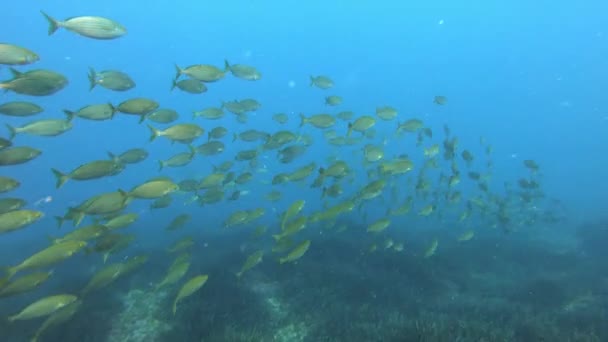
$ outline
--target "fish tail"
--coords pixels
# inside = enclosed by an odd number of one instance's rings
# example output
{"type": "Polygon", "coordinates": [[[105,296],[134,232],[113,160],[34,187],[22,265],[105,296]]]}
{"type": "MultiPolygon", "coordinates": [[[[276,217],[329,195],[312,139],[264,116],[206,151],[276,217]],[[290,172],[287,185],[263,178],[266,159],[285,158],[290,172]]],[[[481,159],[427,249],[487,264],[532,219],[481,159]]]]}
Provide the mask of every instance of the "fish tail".
{"type": "Polygon", "coordinates": [[[149,139],[149,141],[154,141],[157,137],[161,135],[161,133],[160,131],[149,124],[148,125],[148,126],[151,131],[151,135],[149,139]]]}
{"type": "Polygon", "coordinates": [[[46,18],[49,23],[48,34],[49,36],[56,32],[60,26],[60,22],[55,19],[47,14],[43,11],[41,11],[42,15],[46,18]]]}
{"type": "Polygon", "coordinates": [[[63,111],[66,116],[69,122],[70,121],[71,121],[75,115],[75,112],[69,110],[65,110],[65,108],[63,111]]]}
{"type": "Polygon", "coordinates": [[[4,270],[6,274],[6,279],[10,280],[17,272],[18,270],[17,266],[13,267],[8,267],[4,269],[4,270]]]}
{"type": "Polygon", "coordinates": [[[191,143],[190,145],[189,143],[188,148],[190,151],[192,157],[194,157],[196,154],[196,149],[191,143]]]}
{"type": "Polygon", "coordinates": [[[90,67],[89,68],[88,79],[90,84],[89,91],[93,90],[97,84],[96,80],[97,76],[96,72],[95,72],[94,68],[90,67]]]}
{"type": "Polygon", "coordinates": [[[176,78],[172,80],[172,85],[170,89],[172,91],[174,90],[177,85],[177,78],[176,78]]]}
{"type": "Polygon", "coordinates": [[[314,78],[311,74],[310,79],[310,85],[311,87],[314,86],[314,78]]]}
{"type": "Polygon", "coordinates": [[[110,253],[107,252],[103,254],[103,261],[104,265],[106,263],[108,258],[110,254],[110,253]]]}
{"type": "Polygon", "coordinates": [[[57,222],[58,228],[61,228],[65,220],[63,217],[59,216],[54,216],[54,217],[57,222]]]}
{"type": "Polygon", "coordinates": [[[163,169],[165,165],[163,161],[162,160],[158,160],[159,166],[159,170],[158,170],[159,172],[163,170],[161,169],[163,169]]]}
{"type": "Polygon", "coordinates": [[[306,122],[307,121],[305,116],[301,113],[299,114],[300,118],[300,121],[301,119],[300,123],[299,127],[305,126],[304,125],[306,122]]]}
{"type": "Polygon", "coordinates": [[[115,155],[111,152],[107,152],[108,157],[113,161],[116,163],[119,163],[120,161],[120,159],[115,155]]]}
{"type": "Polygon", "coordinates": [[[351,133],[352,133],[353,125],[354,124],[350,123],[348,125],[347,137],[350,137],[351,133]]]}
{"type": "Polygon", "coordinates": [[[51,170],[56,178],[57,179],[56,183],[56,187],[57,189],[64,185],[68,180],[69,178],[69,176],[63,173],[56,169],[52,168],[51,170]]]}
{"type": "Polygon", "coordinates": [[[73,119],[75,115],[75,113],[71,111],[68,110],[64,110],[64,114],[66,115],[66,120],[69,122],[71,122],[73,119]]]}
{"type": "Polygon", "coordinates": [[[177,299],[176,299],[173,304],[173,307],[172,310],[174,316],[176,313],[177,307],[177,303],[178,303],[177,299]]]}
{"type": "Polygon", "coordinates": [[[173,64],[175,65],[176,73],[175,81],[176,80],[183,74],[183,69],[181,69],[177,64],[173,64]]]}
{"type": "Polygon", "coordinates": [[[229,64],[228,60],[223,61],[225,62],[224,65],[225,67],[224,72],[227,72],[231,70],[230,64],[229,64]]]}
{"type": "Polygon", "coordinates": [[[9,140],[13,140],[16,134],[17,134],[17,130],[15,128],[8,124],[5,124],[7,128],[9,131],[9,140]]]}

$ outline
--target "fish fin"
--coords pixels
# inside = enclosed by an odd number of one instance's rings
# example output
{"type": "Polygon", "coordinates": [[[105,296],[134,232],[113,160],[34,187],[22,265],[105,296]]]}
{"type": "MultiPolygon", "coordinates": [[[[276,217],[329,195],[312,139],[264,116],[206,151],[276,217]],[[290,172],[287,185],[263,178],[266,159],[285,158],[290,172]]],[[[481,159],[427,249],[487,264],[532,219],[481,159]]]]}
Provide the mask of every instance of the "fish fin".
{"type": "Polygon", "coordinates": [[[158,170],[159,172],[163,170],[161,169],[163,169],[165,165],[163,161],[162,160],[158,160],[159,166],[159,170],[158,170]]]}
{"type": "Polygon", "coordinates": [[[22,76],[23,74],[24,73],[17,70],[14,68],[10,67],[9,69],[10,71],[13,76],[13,78],[18,78],[22,76]]]}
{"type": "Polygon", "coordinates": [[[64,174],[58,170],[53,168],[51,168],[51,170],[56,178],[56,188],[58,189],[62,186],[69,180],[69,176],[65,174],[64,174]]]}
{"type": "Polygon", "coordinates": [[[61,23],[52,17],[47,14],[43,11],[40,11],[42,14],[47,20],[49,24],[48,33],[49,36],[56,32],[59,27],[60,27],[61,23]]]}
{"type": "Polygon", "coordinates": [[[90,84],[89,91],[92,91],[95,87],[97,84],[96,79],[97,75],[94,69],[95,68],[89,67],[88,79],[90,84]]]}
{"type": "Polygon", "coordinates": [[[85,216],[85,213],[81,211],[74,209],[75,211],[73,222],[74,226],[77,227],[81,223],[85,216]]]}

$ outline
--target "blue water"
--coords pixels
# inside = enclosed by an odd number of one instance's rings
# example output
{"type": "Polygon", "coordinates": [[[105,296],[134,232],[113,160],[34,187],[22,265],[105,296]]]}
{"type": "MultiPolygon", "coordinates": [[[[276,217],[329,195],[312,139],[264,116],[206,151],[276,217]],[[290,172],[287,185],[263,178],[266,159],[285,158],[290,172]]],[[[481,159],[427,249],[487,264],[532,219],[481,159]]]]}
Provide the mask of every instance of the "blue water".
{"type": "MultiPolygon", "coordinates": [[[[45,3],[27,0],[3,5],[0,15],[0,41],[27,47],[40,54],[40,62],[19,69],[49,68],[67,76],[70,86],[53,96],[36,98],[9,93],[0,95],[0,101],[27,100],[46,108],[44,113],[32,118],[1,117],[3,122],[17,127],[37,118],[61,118],[64,109],[75,110],[90,104],[108,102],[115,104],[139,96],[151,98],[180,113],[179,122],[191,122],[191,112],[239,98],[256,98],[263,106],[242,125],[230,112],[220,121],[195,120],[206,132],[219,124],[236,133],[252,128],[272,132],[284,128],[311,135],[315,141],[305,155],[286,165],[277,162],[274,151],[265,152],[259,160],[270,172],[254,174],[254,180],[242,188],[250,193],[237,200],[202,207],[184,204],[188,197],[178,195],[170,209],[150,211],[149,201],[135,200],[126,210],[141,215],[130,231],[138,234],[137,253],[158,253],[178,236],[195,235],[203,243],[216,234],[222,237],[221,225],[228,215],[239,209],[267,208],[261,222],[276,227],[278,216],[296,199],[306,199],[306,215],[322,209],[318,190],[307,187],[316,175],[308,178],[305,186],[294,184],[276,187],[285,197],[276,204],[262,202],[274,174],[292,171],[312,161],[324,167],[330,154],[347,160],[358,176],[353,184],[343,184],[346,199],[368,182],[359,147],[329,148],[320,131],[308,125],[300,130],[298,115],[344,110],[373,115],[377,106],[389,105],[399,109],[399,118],[388,123],[378,120],[376,145],[389,138],[385,151],[388,158],[406,153],[413,155],[417,167],[407,176],[415,180],[422,163],[421,148],[415,146],[415,137],[394,138],[395,122],[417,117],[434,130],[434,143],[442,143],[444,123],[460,139],[459,150],[468,149],[476,156],[475,167],[483,170],[485,159],[479,139],[482,135],[493,147],[492,190],[503,195],[502,185],[530,175],[521,162],[533,158],[541,167],[542,190],[548,197],[539,206],[554,198],[561,202],[558,226],[518,227],[519,235],[533,234],[534,240],[570,238],[567,233],[584,223],[604,220],[608,186],[603,173],[608,167],[608,111],[605,107],[605,91],[608,87],[608,24],[604,19],[608,4],[590,0],[584,6],[563,1],[518,1],[501,3],[433,1],[418,2],[380,1],[226,1],[221,3],[186,1],[106,1],[95,3],[68,1],[45,3]],[[208,86],[208,92],[198,96],[170,89],[176,65],[185,66],[200,63],[223,66],[224,60],[255,66],[262,74],[261,81],[249,82],[230,76],[208,86]],[[126,36],[108,42],[89,39],[61,29],[50,37],[40,9],[59,19],[82,15],[100,15],[119,21],[129,30],[126,36]],[[99,70],[115,69],[127,72],[138,86],[123,94],[98,87],[90,92],[86,75],[89,66],[99,70]],[[174,216],[186,212],[193,216],[186,233],[168,238],[164,228],[174,216]],[[337,86],[326,91],[309,87],[309,75],[329,75],[337,86]],[[323,100],[326,95],[341,95],[345,104],[329,110],[323,100]],[[280,128],[270,117],[279,112],[290,114],[290,122],[280,128]],[[432,102],[435,95],[447,96],[448,104],[440,107],[432,102]]],[[[220,156],[198,156],[187,167],[157,170],[157,161],[187,150],[186,146],[161,138],[149,143],[150,130],[135,117],[118,113],[112,121],[96,122],[75,118],[73,130],[54,138],[18,135],[13,143],[41,148],[43,155],[26,164],[2,168],[2,174],[20,179],[23,185],[9,195],[29,201],[28,207],[44,211],[46,217],[26,229],[0,237],[0,265],[12,265],[48,245],[47,236],[59,236],[68,231],[55,229],[54,217],[98,193],[130,188],[160,174],[175,179],[200,178],[212,172],[212,166],[233,158],[237,151],[258,146],[224,138],[227,148],[220,156]],[[147,161],[131,166],[115,177],[81,182],[71,181],[57,190],[50,167],[67,172],[86,162],[107,157],[108,150],[116,154],[138,146],[151,152],[147,161]],[[35,206],[34,202],[51,195],[53,201],[35,206]]],[[[367,221],[356,211],[346,220],[363,226],[383,215],[387,206],[393,207],[388,190],[384,200],[366,205],[367,221]]],[[[252,241],[242,237],[220,246],[235,252],[234,263],[224,268],[237,272],[252,241]]],[[[411,214],[398,225],[443,228],[443,223],[421,219],[415,213],[427,203],[417,199],[411,214]]],[[[40,297],[41,291],[23,295],[20,300],[0,301],[0,312],[8,314],[40,297]]],[[[81,287],[99,265],[90,260],[82,263],[84,275],[65,286],[66,292],[81,287]]],[[[403,182],[400,196],[412,190],[412,183],[403,182]]],[[[335,128],[341,134],[346,133],[346,123],[339,121],[335,128]]],[[[11,78],[7,67],[0,67],[2,79],[11,78]]],[[[246,163],[238,163],[233,171],[247,171],[246,163]]],[[[471,194],[475,187],[463,184],[465,194],[471,194]]],[[[167,266],[154,266],[159,278],[167,266]]],[[[56,266],[60,280],[63,265],[56,266]]],[[[519,238],[509,235],[501,242],[519,238]]],[[[194,144],[206,142],[206,135],[194,144]]]]}

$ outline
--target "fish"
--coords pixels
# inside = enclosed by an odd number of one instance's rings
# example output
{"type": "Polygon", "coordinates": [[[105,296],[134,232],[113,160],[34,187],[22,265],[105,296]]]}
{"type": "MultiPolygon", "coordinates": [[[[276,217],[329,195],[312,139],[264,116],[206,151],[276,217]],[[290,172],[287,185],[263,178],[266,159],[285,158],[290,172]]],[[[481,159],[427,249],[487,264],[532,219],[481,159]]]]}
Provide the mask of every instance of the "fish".
{"type": "Polygon", "coordinates": [[[239,272],[236,273],[237,278],[241,278],[241,277],[244,273],[245,272],[251,269],[261,263],[263,259],[264,253],[263,249],[255,252],[248,256],[245,262],[241,268],[239,272]]]}
{"type": "Polygon", "coordinates": [[[65,114],[69,117],[74,117],[74,116],[89,120],[100,121],[109,120],[113,118],[117,110],[111,103],[104,103],[100,104],[96,104],[88,105],[77,110],[78,111],[63,110],[65,114]]]}
{"type": "Polygon", "coordinates": [[[310,246],[311,242],[310,240],[305,240],[299,244],[284,257],[283,257],[279,259],[279,263],[282,264],[289,262],[293,262],[299,259],[306,253],[310,246]]]}
{"type": "Polygon", "coordinates": [[[197,80],[204,82],[215,82],[225,77],[225,71],[222,70],[212,65],[201,64],[193,65],[189,66],[185,68],[181,68],[175,63],[176,75],[175,79],[177,79],[182,75],[186,75],[197,80]]]}
{"type": "Polygon", "coordinates": [[[208,279],[208,275],[197,275],[186,282],[182,287],[173,303],[173,307],[172,311],[174,316],[176,314],[177,306],[181,300],[191,295],[198,290],[203,286],[204,286],[208,279]]]}
{"type": "Polygon", "coordinates": [[[9,139],[13,140],[17,134],[25,133],[31,135],[52,137],[60,135],[72,129],[73,125],[71,121],[73,117],[69,116],[67,119],[44,119],[31,122],[20,127],[14,127],[8,124],[5,124],[9,131],[9,139]]]}
{"type": "Polygon", "coordinates": [[[39,55],[32,51],[26,48],[19,46],[11,44],[4,43],[0,43],[0,64],[7,65],[26,65],[34,63],[40,60],[39,55]]]}
{"type": "Polygon", "coordinates": [[[369,116],[362,116],[358,118],[353,122],[348,124],[347,138],[348,137],[350,136],[352,131],[356,131],[362,133],[376,125],[376,121],[373,117],[369,116]]]}
{"type": "Polygon", "coordinates": [[[116,70],[105,70],[100,72],[96,72],[94,68],[90,67],[89,68],[88,78],[89,82],[89,91],[93,90],[97,85],[110,90],[121,92],[127,91],[136,87],[136,83],[129,75],[124,72],[116,70]]]}
{"type": "Polygon", "coordinates": [[[111,219],[102,224],[109,230],[113,230],[123,228],[128,226],[135,222],[138,218],[140,214],[134,213],[125,213],[127,214],[122,214],[111,219]]]}
{"type": "Polygon", "coordinates": [[[438,246],[439,241],[437,240],[439,239],[435,238],[426,250],[424,254],[424,258],[428,258],[434,255],[438,246]]]}
{"type": "Polygon", "coordinates": [[[59,295],[55,295],[42,298],[29,305],[17,314],[8,317],[9,322],[13,322],[17,320],[27,320],[47,316],[62,308],[63,307],[72,303],[78,299],[75,295],[67,294],[61,294],[59,295]]]}
{"type": "Polygon", "coordinates": [[[373,223],[367,228],[367,232],[369,232],[378,233],[383,231],[390,226],[391,222],[388,218],[383,218],[373,223]]]}
{"type": "Polygon", "coordinates": [[[166,129],[162,130],[157,129],[150,125],[148,125],[151,132],[150,141],[154,141],[158,137],[165,137],[171,140],[183,143],[189,143],[200,136],[204,133],[204,129],[199,126],[195,124],[189,124],[177,124],[166,129]]]}
{"type": "Polygon", "coordinates": [[[159,198],[178,190],[179,188],[177,184],[168,179],[155,179],[143,183],[133,188],[128,194],[128,196],[143,199],[154,199],[159,198]]]}
{"type": "Polygon", "coordinates": [[[310,79],[310,86],[315,86],[321,89],[328,89],[333,87],[334,86],[334,82],[327,76],[320,75],[318,76],[312,76],[311,74],[310,79]]]}
{"type": "Polygon", "coordinates": [[[1,198],[0,201],[0,214],[3,214],[12,211],[18,210],[24,207],[27,203],[25,200],[18,198],[1,198]]]}
{"type": "Polygon", "coordinates": [[[53,271],[47,271],[45,272],[36,272],[25,275],[20,277],[15,280],[11,281],[2,287],[0,285],[0,297],[7,297],[31,291],[37,288],[47,280],[53,273],[53,271]]]}
{"type": "Polygon", "coordinates": [[[40,327],[36,332],[30,341],[31,342],[38,342],[39,339],[43,332],[45,332],[49,327],[58,325],[67,321],[71,319],[75,313],[79,310],[82,304],[82,300],[77,300],[62,307],[48,316],[48,318],[44,321],[40,327]]]}
{"type": "Polygon", "coordinates": [[[448,100],[447,101],[447,97],[443,96],[435,96],[433,102],[434,103],[438,105],[446,105],[448,100]]]}
{"type": "Polygon", "coordinates": [[[44,215],[42,211],[21,209],[19,210],[11,211],[1,214],[0,215],[0,234],[6,233],[21,229],[32,224],[37,221],[41,219],[44,215]]]}
{"type": "Polygon", "coordinates": [[[376,110],[376,115],[383,120],[388,121],[393,119],[397,117],[398,115],[398,111],[394,108],[389,106],[386,106],[382,107],[377,107],[376,110]]]}
{"type": "Polygon", "coordinates": [[[0,105],[0,113],[5,115],[18,117],[22,117],[35,115],[40,113],[44,111],[42,107],[34,103],[25,101],[10,101],[12,102],[7,102],[0,105]]]}
{"type": "Polygon", "coordinates": [[[300,128],[306,124],[312,124],[314,127],[323,129],[332,127],[336,122],[335,117],[331,115],[327,114],[317,114],[307,117],[300,113],[300,128]]]}
{"type": "Polygon", "coordinates": [[[81,293],[82,297],[86,295],[90,292],[104,287],[115,281],[121,275],[125,266],[123,263],[115,263],[113,264],[109,264],[105,266],[100,270],[96,272],[83,289],[81,293]]]}
{"type": "Polygon", "coordinates": [[[157,101],[147,98],[138,97],[136,98],[132,98],[124,101],[117,106],[117,111],[125,114],[138,115],[140,116],[140,124],[145,119],[146,115],[158,109],[159,105],[157,101]]]}
{"type": "Polygon", "coordinates": [[[21,183],[17,180],[13,178],[4,176],[0,176],[0,193],[3,193],[11,191],[19,187],[21,183]]]}
{"type": "Polygon", "coordinates": [[[42,15],[47,19],[49,26],[48,31],[48,35],[52,35],[61,27],[85,37],[103,40],[115,39],[124,36],[127,32],[126,28],[114,20],[103,17],[95,16],[82,16],[72,17],[62,21],[56,19],[41,11],[42,15]]]}
{"type": "Polygon", "coordinates": [[[87,180],[96,179],[104,177],[116,175],[124,170],[124,164],[117,162],[114,160],[98,160],[83,164],[66,174],[54,168],[50,169],[56,178],[56,188],[60,188],[69,180],[87,180]]]}
{"type": "Polygon", "coordinates": [[[325,104],[329,106],[336,106],[341,105],[343,101],[342,97],[334,95],[330,96],[327,96],[325,99],[325,104]]]}
{"type": "Polygon", "coordinates": [[[284,230],[285,228],[286,223],[292,218],[299,214],[305,206],[306,202],[305,200],[295,200],[297,201],[293,202],[285,212],[282,217],[281,224],[281,229],[284,230]]]}
{"type": "Polygon", "coordinates": [[[230,71],[235,77],[246,80],[251,81],[255,81],[260,80],[262,76],[260,72],[256,68],[252,66],[241,64],[231,64],[225,59],[225,70],[230,71]]]}
{"type": "Polygon", "coordinates": [[[138,163],[145,160],[150,155],[146,150],[139,148],[133,148],[128,150],[127,150],[117,156],[109,152],[107,153],[111,159],[123,164],[133,164],[138,163]]]}
{"type": "Polygon", "coordinates": [[[15,266],[9,267],[6,270],[8,280],[13,277],[17,272],[28,269],[38,269],[48,267],[66,259],[72,256],[82,249],[88,244],[84,241],[72,240],[68,240],[63,242],[52,245],[34,254],[15,266]]]}
{"type": "Polygon", "coordinates": [[[55,94],[66,87],[68,83],[68,79],[64,76],[51,70],[41,69],[37,69],[24,72],[20,72],[15,69],[11,68],[13,79],[6,81],[0,83],[0,89],[10,90],[11,91],[18,94],[34,96],[47,96],[55,94]]]}
{"type": "Polygon", "coordinates": [[[203,82],[199,80],[195,79],[185,79],[181,80],[173,80],[172,87],[171,85],[171,90],[177,88],[185,92],[193,94],[201,94],[207,91],[207,88],[203,82]]]}
{"type": "Polygon", "coordinates": [[[178,282],[182,278],[183,278],[189,269],[191,264],[189,260],[185,260],[183,261],[178,259],[170,267],[167,274],[161,282],[156,286],[156,290],[158,290],[165,286],[172,285],[178,282]]]}
{"type": "Polygon", "coordinates": [[[200,111],[194,111],[193,114],[193,119],[199,117],[206,118],[204,119],[214,120],[221,119],[224,115],[222,108],[213,107],[209,107],[200,111]]]}
{"type": "Polygon", "coordinates": [[[147,119],[154,122],[163,124],[170,123],[176,121],[179,117],[179,115],[175,110],[166,108],[162,108],[155,111],[151,113],[146,115],[146,119],[147,119]]]}

